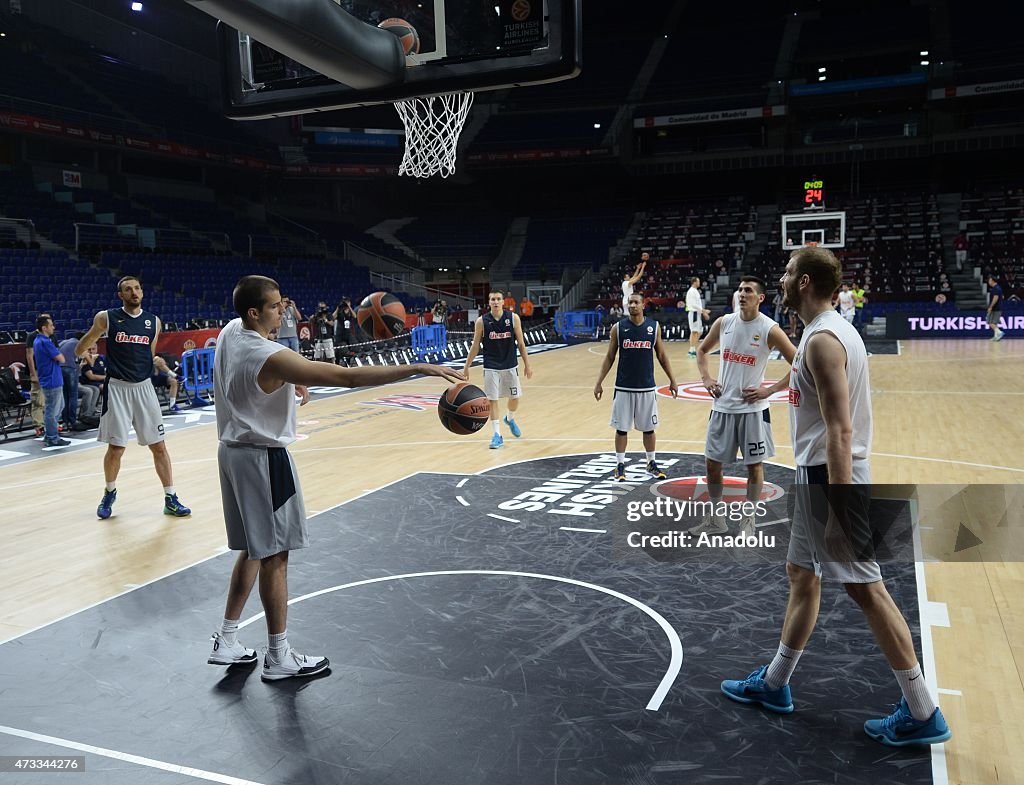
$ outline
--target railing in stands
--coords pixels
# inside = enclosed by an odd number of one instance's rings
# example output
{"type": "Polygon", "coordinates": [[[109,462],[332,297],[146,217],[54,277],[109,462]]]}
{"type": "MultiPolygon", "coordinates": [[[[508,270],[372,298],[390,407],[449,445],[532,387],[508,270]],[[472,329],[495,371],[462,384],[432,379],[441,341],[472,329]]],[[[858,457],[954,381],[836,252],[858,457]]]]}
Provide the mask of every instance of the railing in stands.
{"type": "Polygon", "coordinates": [[[34,223],[31,219],[8,218],[0,218],[0,226],[9,226],[13,227],[17,239],[27,245],[37,241],[37,237],[34,223]]]}

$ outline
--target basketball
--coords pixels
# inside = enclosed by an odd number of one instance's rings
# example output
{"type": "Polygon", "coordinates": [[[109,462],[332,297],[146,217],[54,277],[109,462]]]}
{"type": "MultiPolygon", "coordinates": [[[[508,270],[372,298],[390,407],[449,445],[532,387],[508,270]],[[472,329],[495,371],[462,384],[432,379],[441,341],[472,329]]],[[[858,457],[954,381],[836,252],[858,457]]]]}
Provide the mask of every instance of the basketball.
{"type": "Polygon", "coordinates": [[[406,311],[400,300],[394,294],[382,292],[376,292],[367,296],[360,304],[356,313],[357,322],[363,331],[373,339],[385,339],[397,336],[405,330],[406,311]]]}
{"type": "Polygon", "coordinates": [[[438,404],[438,415],[443,426],[452,433],[460,435],[472,434],[479,430],[489,421],[490,405],[483,391],[471,383],[460,383],[448,389],[440,398],[438,404]]]}
{"type": "Polygon", "coordinates": [[[420,48],[420,40],[417,31],[410,23],[403,19],[399,18],[388,18],[379,23],[377,27],[387,30],[399,38],[403,46],[404,51],[406,55],[418,53],[420,48]]]}

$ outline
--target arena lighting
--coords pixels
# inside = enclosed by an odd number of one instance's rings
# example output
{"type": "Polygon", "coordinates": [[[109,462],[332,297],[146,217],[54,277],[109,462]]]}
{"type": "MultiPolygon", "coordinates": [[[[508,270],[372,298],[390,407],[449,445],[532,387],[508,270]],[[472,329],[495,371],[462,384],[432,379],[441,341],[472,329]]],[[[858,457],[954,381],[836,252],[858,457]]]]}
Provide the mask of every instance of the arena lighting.
{"type": "Polygon", "coordinates": [[[136,0],[131,3],[130,7],[133,12],[141,12],[143,9],[143,3],[136,0]]]}
{"type": "Polygon", "coordinates": [[[599,123],[594,123],[593,126],[594,129],[599,129],[601,128],[601,124],[599,123]]]}
{"type": "Polygon", "coordinates": [[[927,60],[921,60],[920,63],[920,65],[925,66],[929,65],[929,61],[927,60]]]}
{"type": "Polygon", "coordinates": [[[928,50],[924,50],[919,52],[920,56],[924,57],[929,55],[929,51],[928,50]]]}
{"type": "Polygon", "coordinates": [[[819,67],[818,69],[818,73],[825,73],[827,69],[826,67],[819,67]]]}
{"type": "Polygon", "coordinates": [[[819,82],[826,81],[827,77],[824,75],[822,75],[818,77],[818,80],[819,82]]]}

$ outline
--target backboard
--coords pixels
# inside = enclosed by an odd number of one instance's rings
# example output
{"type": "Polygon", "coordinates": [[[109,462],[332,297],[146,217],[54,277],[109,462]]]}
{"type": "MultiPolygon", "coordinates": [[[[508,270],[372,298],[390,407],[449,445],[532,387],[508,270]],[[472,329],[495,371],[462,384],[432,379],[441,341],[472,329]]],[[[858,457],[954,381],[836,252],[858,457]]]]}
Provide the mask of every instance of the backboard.
{"type": "Polygon", "coordinates": [[[498,89],[567,79],[579,74],[581,57],[581,0],[300,0],[189,0],[193,5],[222,20],[218,26],[224,74],[225,113],[233,119],[257,119],[385,103],[412,96],[498,89]],[[420,39],[420,53],[404,57],[396,38],[375,26],[391,16],[407,20],[416,28],[420,39]],[[279,24],[282,13],[294,26],[279,24]],[[268,8],[279,17],[260,16],[268,8]],[[303,38],[311,28],[321,33],[303,38]],[[346,53],[359,50],[349,63],[346,53]]]}
{"type": "Polygon", "coordinates": [[[821,247],[833,249],[845,247],[845,233],[846,215],[845,211],[824,212],[806,212],[782,215],[781,238],[781,247],[785,250],[794,250],[809,244],[815,244],[821,247]]]}

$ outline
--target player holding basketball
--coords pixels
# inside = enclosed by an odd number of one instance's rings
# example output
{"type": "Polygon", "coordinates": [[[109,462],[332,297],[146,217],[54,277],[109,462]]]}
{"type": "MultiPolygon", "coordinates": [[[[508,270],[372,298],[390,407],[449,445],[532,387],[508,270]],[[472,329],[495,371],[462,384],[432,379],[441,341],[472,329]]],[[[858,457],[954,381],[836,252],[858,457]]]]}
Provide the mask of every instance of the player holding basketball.
{"type": "Polygon", "coordinates": [[[695,275],[690,281],[691,285],[686,294],[685,302],[688,319],[690,348],[688,354],[689,358],[696,357],[697,345],[703,330],[703,323],[702,319],[710,317],[710,311],[704,307],[700,286],[702,280],[695,275]]]}
{"type": "Polygon", "coordinates": [[[628,299],[633,293],[635,284],[639,282],[643,275],[646,265],[650,258],[649,253],[645,252],[641,254],[641,261],[634,269],[632,274],[627,272],[623,274],[622,291],[622,306],[623,310],[628,312],[628,299]]]}
{"type": "Polygon", "coordinates": [[[872,419],[866,350],[859,333],[832,308],[832,297],[841,281],[840,264],[831,251],[818,247],[804,247],[792,253],[781,281],[787,305],[795,307],[806,326],[791,370],[790,417],[796,465],[796,500],[787,560],[789,598],[778,651],[773,660],[741,680],[722,681],[721,690],[730,699],[785,714],[794,710],[789,681],[811,635],[818,616],[822,576],[839,581],[861,609],[904,694],[892,715],[864,723],[866,735],[889,746],[940,743],[952,734],[924,681],[908,624],[887,591],[874,555],[866,508],[869,496],[872,419]]]}
{"type": "Polygon", "coordinates": [[[190,515],[192,511],[179,501],[174,487],[171,462],[164,440],[165,436],[160,404],[151,380],[158,341],[162,327],[160,319],[155,314],[142,309],[143,290],[140,281],[133,276],[125,276],[118,281],[117,293],[123,307],[97,312],[91,328],[79,342],[75,350],[76,357],[83,357],[102,335],[107,334],[107,380],[104,388],[98,440],[108,445],[104,460],[105,490],[97,509],[98,519],[109,519],[117,494],[116,484],[123,454],[133,428],[139,445],[148,446],[152,453],[156,472],[164,488],[164,514],[182,517],[190,515]]]}
{"type": "Polygon", "coordinates": [[[647,461],[647,471],[653,478],[660,479],[667,477],[656,463],[656,431],[658,424],[657,397],[654,369],[655,355],[669,379],[669,389],[673,397],[677,397],[677,385],[661,335],[660,325],[652,319],[643,317],[643,295],[634,292],[628,299],[629,316],[614,324],[609,335],[609,347],[594,388],[595,399],[600,401],[603,394],[603,381],[619,354],[610,426],[616,429],[615,446],[617,461],[614,480],[625,481],[625,455],[628,437],[628,430],[632,427],[642,432],[647,461]]]}
{"type": "Polygon", "coordinates": [[[503,419],[514,437],[519,438],[523,434],[514,418],[519,406],[522,390],[519,379],[517,349],[523,360],[524,370],[527,380],[533,377],[523,335],[520,317],[504,308],[503,292],[490,292],[488,300],[489,311],[476,319],[471,348],[465,362],[463,373],[468,379],[472,363],[482,347],[484,359],[484,391],[490,403],[490,419],[493,431],[490,448],[497,449],[503,446],[499,417],[500,413],[499,398],[508,398],[508,413],[503,419]]]}
{"type": "MultiPolygon", "coordinates": [[[[738,311],[719,318],[713,324],[697,350],[697,363],[703,383],[714,401],[707,432],[705,452],[708,489],[711,500],[717,510],[723,495],[723,464],[735,461],[738,449],[747,468],[746,500],[755,503],[759,500],[764,480],[763,461],[770,459],[775,453],[770,420],[769,398],[773,394],[789,387],[789,374],[768,388],[762,387],[768,359],[772,350],[778,350],[791,365],[796,350],[780,326],[759,310],[766,293],[765,281],[750,275],[742,277],[738,291],[738,311]],[[721,345],[721,360],[718,379],[711,378],[708,367],[708,354],[721,345]]],[[[723,533],[728,529],[724,516],[707,515],[701,524],[690,530],[690,534],[723,533]]],[[[748,516],[741,521],[741,532],[744,537],[754,534],[754,517],[748,516]]]]}
{"type": "Polygon", "coordinates": [[[217,390],[218,463],[228,547],[240,551],[232,572],[221,630],[214,634],[209,664],[228,665],[256,662],[256,652],[239,644],[237,635],[240,616],[257,578],[267,623],[269,644],[261,676],[265,682],[325,673],[329,663],[326,657],[302,655],[291,649],[287,639],[287,569],[289,552],[308,545],[305,510],[297,473],[286,447],[296,439],[295,394],[301,395],[303,405],[310,399],[305,385],[352,387],[385,384],[418,374],[440,377],[452,383],[464,381],[462,373],[446,368],[423,364],[352,368],[311,361],[267,337],[279,326],[285,309],[277,282],[262,276],[244,276],[233,291],[233,304],[240,317],[230,322],[219,335],[215,358],[217,390]]]}

